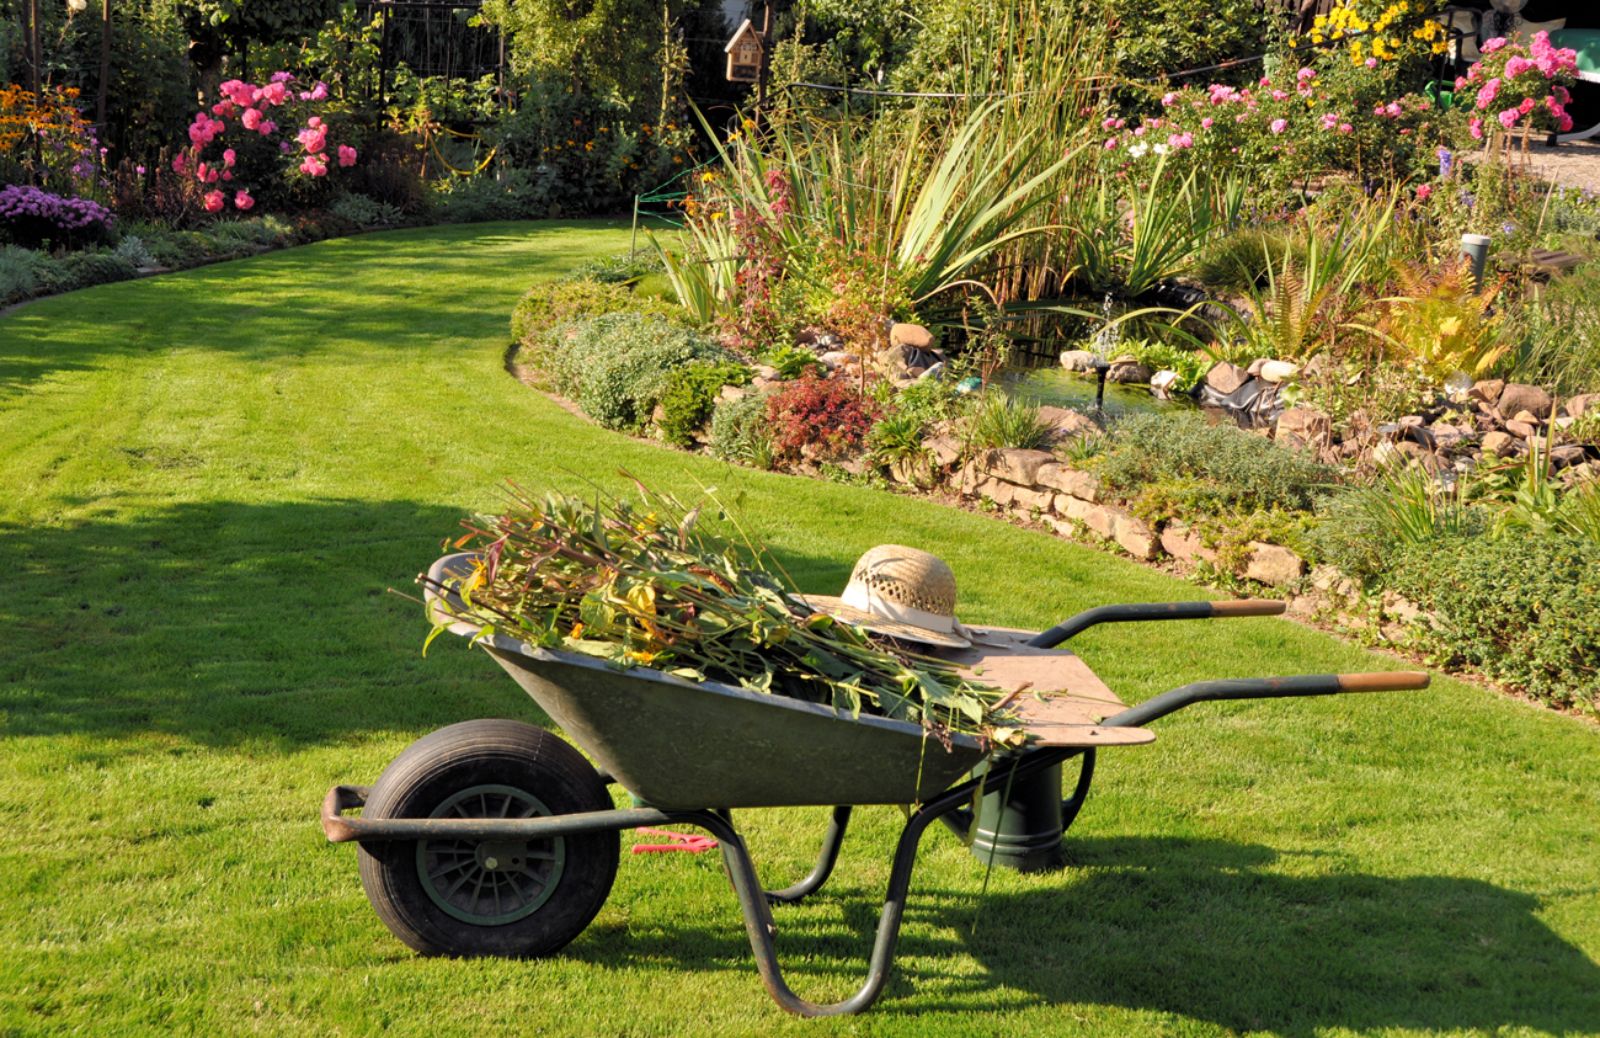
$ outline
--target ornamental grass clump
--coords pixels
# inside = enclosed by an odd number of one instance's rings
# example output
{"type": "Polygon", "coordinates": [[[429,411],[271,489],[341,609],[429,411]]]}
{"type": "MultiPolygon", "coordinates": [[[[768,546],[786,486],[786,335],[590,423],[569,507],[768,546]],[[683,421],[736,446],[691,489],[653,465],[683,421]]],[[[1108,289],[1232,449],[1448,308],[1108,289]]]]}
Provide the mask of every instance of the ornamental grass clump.
{"type": "Polygon", "coordinates": [[[464,521],[469,533],[454,544],[482,553],[471,573],[446,585],[466,604],[461,618],[486,624],[479,638],[498,631],[542,648],[593,656],[619,668],[645,666],[695,682],[712,681],[829,706],[853,716],[866,712],[918,724],[942,742],[961,732],[996,744],[1020,742],[1020,733],[997,712],[1004,697],[1000,690],[963,679],[947,663],[909,653],[815,610],[791,593],[768,567],[765,552],[701,530],[702,505],[688,510],[668,496],[642,491],[639,504],[616,498],[592,503],[559,494],[535,495],[511,486],[506,511],[464,521]]]}

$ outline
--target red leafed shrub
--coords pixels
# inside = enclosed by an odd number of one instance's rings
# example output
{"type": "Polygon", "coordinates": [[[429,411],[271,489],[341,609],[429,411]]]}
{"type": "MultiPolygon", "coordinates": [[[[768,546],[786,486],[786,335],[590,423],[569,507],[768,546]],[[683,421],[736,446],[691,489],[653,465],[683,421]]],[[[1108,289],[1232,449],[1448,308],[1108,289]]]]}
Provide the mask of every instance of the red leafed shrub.
{"type": "Polygon", "coordinates": [[[861,396],[856,387],[841,379],[824,379],[809,371],[804,377],[788,383],[769,398],[767,411],[771,426],[774,457],[780,461],[797,459],[808,444],[812,449],[807,453],[816,458],[840,457],[858,451],[878,416],[879,407],[875,401],[861,396]]]}

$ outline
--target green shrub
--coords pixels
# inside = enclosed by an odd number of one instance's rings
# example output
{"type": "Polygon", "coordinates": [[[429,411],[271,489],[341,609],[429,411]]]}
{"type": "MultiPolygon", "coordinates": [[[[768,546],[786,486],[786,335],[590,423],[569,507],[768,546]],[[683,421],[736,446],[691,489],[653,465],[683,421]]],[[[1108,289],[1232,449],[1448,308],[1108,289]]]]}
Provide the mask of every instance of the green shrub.
{"type": "Polygon", "coordinates": [[[1434,614],[1422,631],[1423,642],[1447,663],[1468,664],[1556,706],[1583,706],[1594,710],[1600,687],[1600,574],[1593,543],[1577,537],[1549,533],[1540,537],[1496,538],[1461,536],[1407,548],[1398,554],[1388,575],[1388,585],[1434,614]]]}
{"type": "Polygon", "coordinates": [[[1209,356],[1197,350],[1187,350],[1159,341],[1138,341],[1127,345],[1127,350],[1154,373],[1164,370],[1171,370],[1177,373],[1178,379],[1172,388],[1173,392],[1183,394],[1191,391],[1199,384],[1214,362],[1209,356]]]}
{"type": "Polygon", "coordinates": [[[767,419],[768,403],[766,394],[752,393],[739,399],[719,401],[715,406],[711,422],[711,453],[722,460],[749,465],[762,469],[771,469],[773,462],[773,450],[770,427],[767,419]]]}
{"type": "Polygon", "coordinates": [[[1505,334],[1517,344],[1503,366],[1504,375],[1513,380],[1548,386],[1561,397],[1600,390],[1600,263],[1591,262],[1565,277],[1554,279],[1525,304],[1510,310],[1505,334]]]}
{"type": "Polygon", "coordinates": [[[645,423],[663,391],[672,370],[696,360],[729,362],[736,359],[699,333],[675,325],[660,315],[626,312],[587,318],[559,326],[549,338],[546,372],[553,377],[557,390],[574,398],[588,415],[607,428],[637,430],[645,423]]]}
{"type": "Polygon", "coordinates": [[[47,259],[43,254],[14,245],[2,245],[0,249],[0,306],[33,296],[40,288],[40,271],[41,261],[47,259]]]}
{"type": "Polygon", "coordinates": [[[1218,238],[1203,250],[1196,260],[1191,274],[1212,290],[1240,292],[1265,283],[1269,270],[1281,267],[1284,255],[1292,250],[1293,244],[1289,236],[1279,230],[1260,227],[1245,227],[1218,238]]]}
{"type": "Polygon", "coordinates": [[[694,433],[703,427],[715,408],[721,389],[727,385],[743,386],[748,383],[752,373],[744,364],[714,361],[697,361],[675,369],[666,375],[659,401],[663,413],[659,425],[665,439],[676,446],[689,447],[694,445],[694,433]]]}
{"type": "Polygon", "coordinates": [[[1371,583],[1387,572],[1396,556],[1406,549],[1421,548],[1448,538],[1481,532],[1487,525],[1482,511],[1465,505],[1457,494],[1443,489],[1427,472],[1407,466],[1383,474],[1371,484],[1347,488],[1319,504],[1319,522],[1310,534],[1313,553],[1362,583],[1371,583]]]}
{"type": "Polygon", "coordinates": [[[761,361],[775,369],[779,380],[787,381],[799,378],[808,370],[820,373],[824,370],[822,363],[811,350],[801,346],[786,344],[774,348],[761,355],[761,361]]]}
{"type": "Polygon", "coordinates": [[[623,284],[584,280],[564,280],[559,282],[538,284],[529,290],[518,303],[511,317],[511,334],[537,364],[545,333],[557,326],[585,318],[628,311],[657,316],[682,326],[690,324],[682,308],[662,300],[638,296],[623,284]]]}
{"type": "Polygon", "coordinates": [[[925,426],[956,417],[960,411],[962,403],[966,398],[956,390],[956,380],[952,378],[923,378],[898,391],[888,402],[897,413],[914,417],[921,425],[925,426]]]}
{"type": "Polygon", "coordinates": [[[155,259],[138,235],[126,234],[121,237],[114,251],[115,254],[124,258],[136,268],[146,267],[155,265],[155,259]]]}
{"type": "Polygon", "coordinates": [[[131,279],[137,275],[133,265],[125,258],[109,252],[78,252],[69,254],[59,259],[47,259],[36,267],[39,278],[39,290],[41,294],[55,294],[99,284],[131,279]]]}
{"type": "Polygon", "coordinates": [[[578,281],[591,281],[607,284],[633,284],[648,275],[662,272],[664,267],[659,255],[653,250],[630,257],[622,254],[589,261],[579,265],[560,279],[565,282],[578,281]]]}
{"type": "Polygon", "coordinates": [[[1031,402],[1011,397],[1000,391],[992,389],[979,395],[968,418],[966,429],[968,446],[976,449],[995,448],[1039,449],[1049,445],[1054,428],[1041,418],[1039,407],[1031,402]]]}
{"type": "Polygon", "coordinates": [[[397,225],[403,221],[404,215],[400,208],[386,202],[381,202],[361,194],[352,193],[341,196],[330,205],[329,210],[333,215],[364,229],[368,228],[397,225]]]}
{"type": "Polygon", "coordinates": [[[914,414],[898,410],[882,418],[872,427],[867,436],[867,445],[873,449],[876,456],[885,461],[921,457],[926,451],[922,443],[925,424],[914,414]]]}
{"type": "Polygon", "coordinates": [[[1095,465],[1107,485],[1131,495],[1150,483],[1187,479],[1193,481],[1193,507],[1206,511],[1309,510],[1317,496],[1338,481],[1335,469],[1230,425],[1211,425],[1201,413],[1130,414],[1112,428],[1108,446],[1095,465]]]}

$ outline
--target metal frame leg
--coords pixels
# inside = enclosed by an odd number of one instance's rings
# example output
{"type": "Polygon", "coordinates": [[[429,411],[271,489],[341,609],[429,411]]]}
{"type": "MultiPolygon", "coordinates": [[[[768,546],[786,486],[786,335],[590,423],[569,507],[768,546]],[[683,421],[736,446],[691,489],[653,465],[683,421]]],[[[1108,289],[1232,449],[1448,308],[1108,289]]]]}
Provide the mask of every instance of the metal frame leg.
{"type": "MultiPolygon", "coordinates": [[[[837,1003],[821,1004],[802,999],[786,984],[777,960],[774,939],[776,930],[766,892],[762,890],[749,852],[728,817],[709,811],[673,813],[673,823],[701,826],[718,839],[726,867],[740,904],[747,932],[764,986],[782,1009],[807,1018],[855,1014],[871,1006],[881,994],[889,978],[919,843],[930,824],[968,803],[977,792],[1000,788],[1012,775],[1019,778],[1056,764],[1072,753],[1054,750],[1031,753],[1008,767],[996,769],[980,779],[968,781],[927,802],[910,816],[898,840],[884,904],[869,960],[867,978],[854,995],[837,1003]]],[[[827,844],[842,838],[842,825],[837,838],[831,828],[827,844]]],[[[836,824],[842,809],[835,809],[836,824]]]]}
{"type": "Polygon", "coordinates": [[[837,862],[852,811],[849,805],[841,805],[833,808],[831,819],[825,833],[818,860],[810,873],[798,882],[781,890],[763,892],[769,904],[794,904],[819,890],[829,878],[837,862]]]}

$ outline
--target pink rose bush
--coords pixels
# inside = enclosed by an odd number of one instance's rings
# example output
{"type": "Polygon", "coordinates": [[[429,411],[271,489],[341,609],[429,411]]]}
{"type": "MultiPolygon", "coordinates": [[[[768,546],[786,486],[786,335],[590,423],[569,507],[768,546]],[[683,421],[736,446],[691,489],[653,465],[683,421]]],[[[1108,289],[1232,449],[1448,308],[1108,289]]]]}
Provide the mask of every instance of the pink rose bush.
{"type": "Polygon", "coordinates": [[[1433,128],[1439,114],[1433,101],[1419,94],[1373,102],[1371,91],[1382,85],[1372,83],[1358,84],[1366,96],[1352,92],[1350,78],[1368,75],[1362,68],[1325,75],[1310,67],[1302,67],[1280,82],[1269,76],[1260,77],[1253,85],[1240,87],[1217,83],[1165,92],[1160,98],[1161,114],[1134,121],[1110,115],[1101,118],[1100,127],[1113,133],[1101,142],[1109,161],[1125,165],[1180,153],[1193,153],[1195,162],[1215,166],[1242,162],[1262,165],[1292,175],[1293,171],[1353,168],[1355,155],[1375,153],[1374,138],[1382,137],[1388,152],[1410,152],[1410,139],[1423,128],[1433,128]],[[1395,148],[1396,141],[1406,141],[1405,147],[1395,148]]]}
{"type": "Polygon", "coordinates": [[[1570,86],[1575,82],[1577,67],[1575,50],[1552,46],[1547,32],[1537,32],[1527,46],[1500,38],[1489,40],[1481,48],[1482,58],[1455,82],[1457,93],[1473,97],[1468,120],[1468,131],[1474,140],[1482,140],[1492,128],[1491,119],[1505,131],[1546,132],[1570,132],[1574,122],[1567,108],[1571,101],[1570,86]]]}
{"type": "Polygon", "coordinates": [[[275,72],[264,85],[234,79],[220,84],[216,102],[196,113],[188,129],[189,146],[174,157],[171,169],[209,188],[200,197],[205,211],[219,214],[231,203],[236,211],[247,212],[256,206],[263,191],[304,195],[304,189],[326,178],[332,168],[347,169],[357,164],[358,152],[352,145],[334,140],[335,128],[328,122],[328,88],[325,83],[302,84],[289,72],[275,72]],[[215,185],[227,183],[233,188],[231,194],[215,185]],[[294,129],[280,133],[280,125],[294,129]]]}

